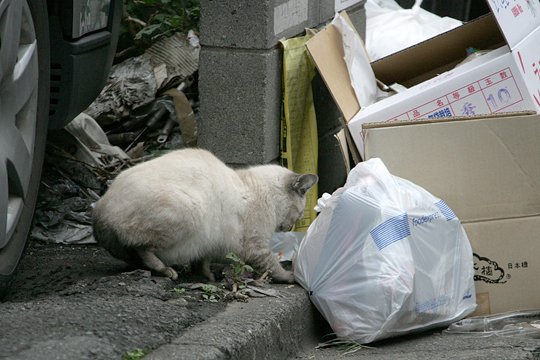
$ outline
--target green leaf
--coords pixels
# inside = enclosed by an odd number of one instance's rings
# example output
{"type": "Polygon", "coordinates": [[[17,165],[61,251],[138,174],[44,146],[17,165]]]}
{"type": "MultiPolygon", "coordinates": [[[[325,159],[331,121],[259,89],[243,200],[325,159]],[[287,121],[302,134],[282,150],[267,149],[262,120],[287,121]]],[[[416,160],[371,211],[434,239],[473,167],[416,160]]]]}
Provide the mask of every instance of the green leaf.
{"type": "Polygon", "coordinates": [[[135,35],[135,39],[138,40],[142,38],[142,37],[149,36],[153,35],[154,33],[159,31],[161,26],[161,24],[152,24],[147,26],[142,29],[135,35]]]}
{"type": "Polygon", "coordinates": [[[226,258],[231,260],[235,262],[241,262],[241,259],[233,252],[229,252],[226,256],[226,258]]]}
{"type": "Polygon", "coordinates": [[[201,287],[204,292],[207,293],[212,293],[216,292],[216,287],[214,285],[208,284],[206,284],[201,287]]]}
{"type": "Polygon", "coordinates": [[[124,360],[137,360],[141,359],[147,354],[147,350],[137,348],[127,353],[123,354],[121,359],[124,360]]]}

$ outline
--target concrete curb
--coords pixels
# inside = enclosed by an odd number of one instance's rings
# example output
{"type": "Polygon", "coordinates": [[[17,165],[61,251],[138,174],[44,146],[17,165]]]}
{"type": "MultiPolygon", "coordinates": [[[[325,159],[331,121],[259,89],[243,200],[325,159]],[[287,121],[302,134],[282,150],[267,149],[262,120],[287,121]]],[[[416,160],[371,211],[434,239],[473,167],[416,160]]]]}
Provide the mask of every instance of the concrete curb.
{"type": "Polygon", "coordinates": [[[144,359],[161,360],[181,359],[185,360],[198,359],[210,360],[233,359],[286,359],[295,355],[318,337],[319,325],[324,324],[320,315],[311,303],[305,290],[298,285],[292,287],[285,285],[273,285],[272,287],[280,292],[281,297],[252,298],[246,303],[237,302],[229,304],[225,311],[206,321],[196,325],[168,344],[162,346],[147,355],[144,359]]]}

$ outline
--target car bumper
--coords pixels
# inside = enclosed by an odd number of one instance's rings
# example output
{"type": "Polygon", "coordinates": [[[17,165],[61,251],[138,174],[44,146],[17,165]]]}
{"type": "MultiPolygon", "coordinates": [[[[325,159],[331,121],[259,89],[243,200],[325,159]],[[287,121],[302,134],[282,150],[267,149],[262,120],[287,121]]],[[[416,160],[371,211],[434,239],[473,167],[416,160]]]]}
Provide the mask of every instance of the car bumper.
{"type": "Polygon", "coordinates": [[[111,0],[107,28],[89,33],[72,40],[70,34],[66,29],[67,20],[71,20],[72,16],[65,16],[64,8],[55,6],[55,1],[49,1],[49,24],[51,43],[51,77],[49,123],[49,128],[54,129],[61,128],[89,106],[99,94],[107,80],[114,57],[118,40],[119,30],[122,13],[122,0],[111,0]]]}

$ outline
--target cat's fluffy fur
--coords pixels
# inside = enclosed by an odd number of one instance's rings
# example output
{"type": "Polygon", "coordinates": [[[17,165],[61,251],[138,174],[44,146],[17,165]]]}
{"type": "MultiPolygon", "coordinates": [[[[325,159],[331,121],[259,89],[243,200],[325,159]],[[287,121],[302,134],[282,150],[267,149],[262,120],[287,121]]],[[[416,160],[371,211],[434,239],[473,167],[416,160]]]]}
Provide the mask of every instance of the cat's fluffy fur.
{"type": "Polygon", "coordinates": [[[201,149],[186,149],[176,151],[133,167],[121,173],[114,181],[103,197],[97,202],[93,211],[93,228],[96,241],[114,256],[131,263],[144,266],[173,279],[177,279],[177,272],[170,266],[198,262],[202,267],[202,273],[212,281],[214,277],[210,270],[210,259],[223,258],[227,252],[234,251],[246,262],[260,271],[269,271],[273,279],[280,282],[294,282],[293,272],[284,270],[269,248],[269,242],[273,232],[290,230],[294,223],[302,216],[305,205],[305,194],[319,179],[315,174],[300,175],[277,165],[261,165],[235,171],[209,152],[201,149]]]}

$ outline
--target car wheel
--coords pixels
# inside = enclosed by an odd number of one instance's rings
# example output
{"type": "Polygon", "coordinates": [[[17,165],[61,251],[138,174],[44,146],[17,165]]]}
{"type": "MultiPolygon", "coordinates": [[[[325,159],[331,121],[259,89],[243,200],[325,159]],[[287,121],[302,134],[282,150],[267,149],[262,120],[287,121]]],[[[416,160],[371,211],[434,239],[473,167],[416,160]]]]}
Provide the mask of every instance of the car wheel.
{"type": "Polygon", "coordinates": [[[49,103],[50,66],[49,53],[49,40],[46,0],[0,0],[0,297],[4,295],[25,247],[31,224],[37,197],[46,140],[49,103]]]}

